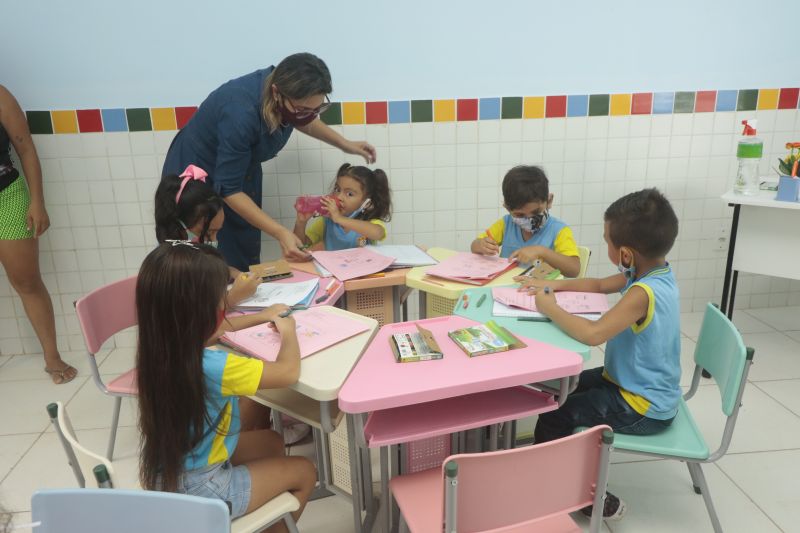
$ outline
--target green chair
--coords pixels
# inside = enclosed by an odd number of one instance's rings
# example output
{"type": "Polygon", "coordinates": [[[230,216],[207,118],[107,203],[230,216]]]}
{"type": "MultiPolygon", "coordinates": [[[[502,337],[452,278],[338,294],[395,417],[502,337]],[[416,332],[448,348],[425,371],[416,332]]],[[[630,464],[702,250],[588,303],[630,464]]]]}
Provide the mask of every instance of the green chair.
{"type": "Polygon", "coordinates": [[[722,531],[701,466],[702,463],[714,463],[727,452],[736,422],[749,369],[753,359],[754,349],[744,346],[742,339],[732,322],[713,304],[708,304],[695,350],[694,359],[696,364],[690,389],[681,400],[678,412],[671,426],[665,431],[655,435],[643,436],[615,433],[614,449],[639,454],[686,461],[696,494],[702,494],[715,532],[722,531]],[[711,453],[685,402],[693,397],[698,387],[703,369],[708,370],[718,386],[721,399],[721,409],[727,419],[719,447],[711,453]]]}

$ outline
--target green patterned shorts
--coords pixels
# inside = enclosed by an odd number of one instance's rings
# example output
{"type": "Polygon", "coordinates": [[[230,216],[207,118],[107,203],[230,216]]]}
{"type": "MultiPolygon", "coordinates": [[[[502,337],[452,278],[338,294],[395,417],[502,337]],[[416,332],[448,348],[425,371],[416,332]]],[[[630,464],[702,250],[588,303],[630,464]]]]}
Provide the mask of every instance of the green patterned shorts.
{"type": "Polygon", "coordinates": [[[34,237],[33,230],[28,230],[26,226],[26,218],[30,203],[30,198],[25,180],[21,174],[13,183],[0,192],[0,240],[20,240],[34,237]]]}

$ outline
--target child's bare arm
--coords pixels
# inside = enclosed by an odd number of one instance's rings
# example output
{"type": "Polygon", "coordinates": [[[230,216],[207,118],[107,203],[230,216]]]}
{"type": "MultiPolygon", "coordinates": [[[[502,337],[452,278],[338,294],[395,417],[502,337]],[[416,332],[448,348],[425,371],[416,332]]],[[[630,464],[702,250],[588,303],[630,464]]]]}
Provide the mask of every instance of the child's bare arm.
{"type": "Polygon", "coordinates": [[[547,280],[533,279],[526,276],[518,276],[513,279],[521,283],[520,290],[526,290],[531,294],[535,294],[540,291],[545,287],[549,287],[555,291],[565,291],[592,292],[610,294],[619,292],[626,285],[626,278],[621,274],[617,274],[606,278],[587,278],[560,280],[547,280]]]}
{"type": "Polygon", "coordinates": [[[576,256],[566,256],[555,251],[547,247],[536,245],[523,247],[513,252],[510,257],[512,259],[518,259],[521,263],[530,264],[537,260],[541,260],[560,271],[566,277],[575,277],[579,274],[580,268],[580,259],[576,256]]]}
{"type": "Polygon", "coordinates": [[[306,234],[306,228],[308,220],[312,217],[309,215],[302,214],[298,212],[293,230],[293,232],[297,238],[298,238],[306,245],[311,244],[311,240],[306,234]]]}
{"type": "Polygon", "coordinates": [[[264,367],[258,389],[271,388],[282,388],[295,384],[299,378],[300,372],[300,351],[296,331],[296,323],[292,317],[278,318],[273,321],[275,329],[281,334],[281,345],[275,362],[265,362],[264,367]]]}
{"type": "Polygon", "coordinates": [[[536,302],[537,310],[547,316],[570,336],[583,343],[592,346],[600,345],[646,317],[649,303],[649,298],[645,290],[634,285],[626,293],[621,300],[597,321],[591,321],[567,312],[558,305],[553,292],[539,291],[536,296],[536,302]]]}
{"type": "Polygon", "coordinates": [[[289,310],[289,306],[282,304],[276,304],[266,308],[259,312],[245,315],[225,317],[220,326],[214,334],[205,344],[208,346],[215,344],[222,335],[227,332],[237,331],[268,322],[272,321],[281,314],[289,310]]]}

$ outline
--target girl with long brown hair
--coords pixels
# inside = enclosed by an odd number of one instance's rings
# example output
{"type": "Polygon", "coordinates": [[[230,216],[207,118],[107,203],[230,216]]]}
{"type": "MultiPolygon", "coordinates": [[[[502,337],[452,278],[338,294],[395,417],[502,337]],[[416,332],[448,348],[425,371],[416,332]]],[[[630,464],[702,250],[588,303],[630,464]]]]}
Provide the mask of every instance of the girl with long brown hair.
{"type": "MultiPolygon", "coordinates": [[[[137,355],[139,418],[141,434],[140,475],[142,486],[150,490],[165,490],[221,499],[229,503],[232,519],[250,512],[287,490],[302,503],[294,518],[299,517],[315,484],[316,474],[313,464],[304,458],[284,456],[284,445],[280,435],[268,429],[243,431],[250,421],[240,419],[239,396],[253,395],[258,389],[287,387],[298,380],[300,365],[299,347],[292,317],[280,317],[280,309],[272,308],[251,316],[251,325],[271,321],[283,340],[276,362],[270,363],[208,348],[224,322],[225,298],[228,269],[218,252],[210,247],[184,241],[172,241],[160,245],[144,259],[137,282],[136,299],[139,333],[137,355]]],[[[284,531],[283,524],[277,524],[268,531],[284,531]]]]}

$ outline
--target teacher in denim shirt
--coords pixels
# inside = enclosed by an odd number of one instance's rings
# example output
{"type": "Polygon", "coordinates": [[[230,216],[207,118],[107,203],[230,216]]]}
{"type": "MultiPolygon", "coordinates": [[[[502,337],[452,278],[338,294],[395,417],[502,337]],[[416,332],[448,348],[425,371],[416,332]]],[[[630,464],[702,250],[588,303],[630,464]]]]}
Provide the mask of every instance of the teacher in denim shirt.
{"type": "Polygon", "coordinates": [[[189,122],[175,137],[166,156],[162,175],[179,174],[189,164],[197,165],[207,171],[209,183],[224,199],[225,223],[218,234],[219,248],[230,266],[246,272],[249,266],[260,262],[261,231],[269,234],[279,242],[285,256],[294,260],[308,259],[308,254],[300,249],[302,243],[294,234],[261,209],[262,187],[262,162],[272,159],[285,145],[294,129],[340,149],[345,153],[361,155],[369,163],[376,161],[375,148],[365,142],[345,139],[321,121],[318,116],[330,105],[327,95],[332,91],[330,72],[323,61],[310,53],[299,53],[287,57],[275,67],[266,68],[229,81],[212,92],[200,106],[189,122]]]}

